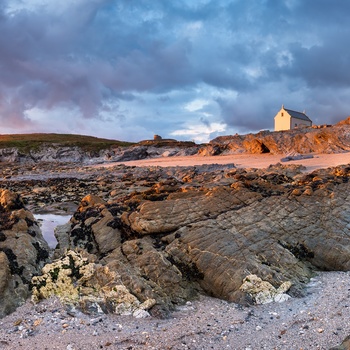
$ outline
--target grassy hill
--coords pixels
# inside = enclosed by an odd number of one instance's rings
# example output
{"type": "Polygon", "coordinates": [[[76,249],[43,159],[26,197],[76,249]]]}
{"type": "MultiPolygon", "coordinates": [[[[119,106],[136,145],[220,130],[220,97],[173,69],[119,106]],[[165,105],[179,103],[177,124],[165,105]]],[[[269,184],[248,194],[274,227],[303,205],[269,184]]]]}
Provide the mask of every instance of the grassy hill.
{"type": "Polygon", "coordinates": [[[85,151],[99,151],[103,149],[107,149],[113,147],[124,147],[131,146],[132,143],[95,137],[91,136],[68,134],[42,133],[35,133],[31,134],[18,134],[0,135],[0,148],[10,148],[14,147],[23,152],[27,152],[30,150],[38,149],[44,146],[53,145],[58,146],[79,147],[85,151]]]}

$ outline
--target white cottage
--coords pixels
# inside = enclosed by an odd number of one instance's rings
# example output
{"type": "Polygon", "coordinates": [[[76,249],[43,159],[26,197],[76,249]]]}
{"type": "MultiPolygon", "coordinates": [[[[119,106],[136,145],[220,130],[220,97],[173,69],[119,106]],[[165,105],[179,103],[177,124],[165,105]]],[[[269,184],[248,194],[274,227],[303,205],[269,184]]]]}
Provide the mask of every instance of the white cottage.
{"type": "Polygon", "coordinates": [[[310,118],[303,112],[298,112],[293,110],[287,109],[282,105],[282,109],[278,112],[274,118],[275,131],[286,130],[290,130],[296,128],[310,126],[312,126],[312,122],[310,118]]]}

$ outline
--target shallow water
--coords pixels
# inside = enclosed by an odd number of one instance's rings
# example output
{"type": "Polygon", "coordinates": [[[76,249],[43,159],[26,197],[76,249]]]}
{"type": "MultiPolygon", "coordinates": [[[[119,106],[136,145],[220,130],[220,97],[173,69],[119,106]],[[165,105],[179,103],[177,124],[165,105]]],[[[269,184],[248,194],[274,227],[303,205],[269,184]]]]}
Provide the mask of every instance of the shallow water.
{"type": "Polygon", "coordinates": [[[54,230],[57,226],[62,225],[66,223],[70,220],[71,216],[72,215],[67,215],[45,214],[35,214],[34,216],[35,218],[38,222],[40,226],[42,233],[50,248],[55,248],[57,244],[57,241],[54,235],[54,230]]]}

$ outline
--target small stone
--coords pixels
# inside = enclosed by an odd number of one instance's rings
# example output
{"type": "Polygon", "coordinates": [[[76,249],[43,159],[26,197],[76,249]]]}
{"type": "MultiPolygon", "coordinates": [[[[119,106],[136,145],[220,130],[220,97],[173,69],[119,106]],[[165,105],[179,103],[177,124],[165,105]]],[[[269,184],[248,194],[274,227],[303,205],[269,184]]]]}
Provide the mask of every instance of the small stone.
{"type": "Polygon", "coordinates": [[[44,320],[40,319],[36,319],[33,324],[34,328],[35,327],[39,326],[42,322],[44,320]]]}
{"type": "Polygon", "coordinates": [[[12,324],[15,326],[17,326],[21,324],[23,320],[22,319],[18,319],[12,324]]]}
{"type": "Polygon", "coordinates": [[[320,328],[318,328],[317,331],[319,333],[323,333],[324,331],[324,329],[320,328]]]}
{"type": "Polygon", "coordinates": [[[150,316],[150,314],[145,310],[142,309],[138,309],[133,312],[133,317],[138,318],[146,318],[150,316]]]}

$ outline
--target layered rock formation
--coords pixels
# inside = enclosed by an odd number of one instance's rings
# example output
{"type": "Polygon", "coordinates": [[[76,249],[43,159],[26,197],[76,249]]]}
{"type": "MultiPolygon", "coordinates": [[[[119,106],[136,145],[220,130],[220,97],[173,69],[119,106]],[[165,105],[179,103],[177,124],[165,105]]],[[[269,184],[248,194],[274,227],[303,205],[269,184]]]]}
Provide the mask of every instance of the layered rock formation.
{"type": "Polygon", "coordinates": [[[201,292],[231,301],[245,303],[254,301],[253,294],[242,287],[247,276],[256,275],[263,283],[277,289],[282,285],[290,285],[288,293],[293,296],[302,295],[304,285],[316,270],[349,270],[349,235],[348,182],[350,168],[343,167],[302,175],[300,168],[277,165],[264,171],[253,170],[249,171],[222,167],[211,171],[200,171],[196,168],[178,169],[173,168],[141,170],[134,168],[133,173],[123,177],[129,186],[142,185],[139,189],[127,195],[122,190],[115,188],[113,200],[89,195],[84,199],[68,225],[58,235],[59,246],[56,252],[57,257],[72,249],[82,249],[95,256],[98,262],[120,276],[120,281],[141,303],[149,299],[156,300],[154,312],[161,314],[172,308],[174,304],[183,302],[201,292]]]}
{"type": "MultiPolygon", "coordinates": [[[[348,184],[350,173],[350,167],[344,166],[303,174],[301,166],[285,166],[278,164],[264,170],[250,169],[236,169],[230,165],[218,165],[181,168],[140,168],[120,166],[103,171],[86,169],[69,178],[41,178],[37,184],[25,179],[18,181],[3,181],[2,187],[8,186],[24,195],[28,206],[35,208],[33,202],[45,195],[46,206],[58,199],[53,195],[63,189],[73,198],[83,196],[69,223],[56,230],[58,245],[54,253],[55,261],[42,269],[43,277],[34,277],[32,282],[37,300],[53,294],[66,298],[67,292],[74,296],[73,301],[83,308],[85,299],[97,309],[119,312],[118,305],[130,304],[129,313],[148,309],[152,315],[164,316],[176,305],[203,293],[239,303],[257,303],[263,300],[285,298],[285,293],[293,297],[301,296],[306,282],[318,270],[348,270],[350,266],[350,221],[348,184]],[[27,195],[30,184],[42,189],[34,196],[27,195]],[[68,290],[62,290],[62,285],[67,286],[68,290]]],[[[5,205],[3,210],[6,226],[2,230],[7,238],[0,243],[3,253],[0,257],[7,267],[1,270],[0,289],[5,293],[13,292],[6,284],[12,273],[24,286],[47,258],[39,253],[45,251],[39,234],[33,235],[26,233],[33,226],[25,209],[10,209],[5,205]],[[21,239],[26,239],[33,248],[26,258],[29,263],[19,261],[20,252],[13,250],[18,240],[10,240],[14,225],[10,219],[15,211],[17,216],[28,218],[21,221],[21,239]],[[14,251],[15,259],[3,247],[14,251]],[[38,245],[31,239],[39,239],[38,245]]]]}

